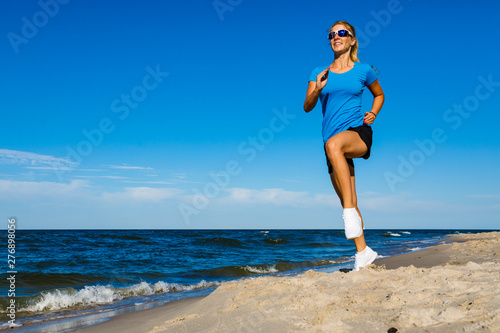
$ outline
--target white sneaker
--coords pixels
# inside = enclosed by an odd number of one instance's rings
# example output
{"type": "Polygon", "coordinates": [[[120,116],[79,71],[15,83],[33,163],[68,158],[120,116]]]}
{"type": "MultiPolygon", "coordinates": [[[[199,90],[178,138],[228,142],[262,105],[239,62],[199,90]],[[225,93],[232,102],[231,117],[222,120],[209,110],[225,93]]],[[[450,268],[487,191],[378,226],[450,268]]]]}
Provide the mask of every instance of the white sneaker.
{"type": "Polygon", "coordinates": [[[363,251],[359,252],[357,252],[355,256],[354,271],[359,271],[360,268],[363,268],[372,263],[377,258],[378,254],[369,247],[367,245],[366,247],[363,251]]]}
{"type": "Polygon", "coordinates": [[[357,238],[361,236],[363,232],[361,224],[361,219],[355,208],[348,208],[343,210],[343,214],[342,216],[344,221],[345,233],[347,239],[352,239],[357,238]]]}

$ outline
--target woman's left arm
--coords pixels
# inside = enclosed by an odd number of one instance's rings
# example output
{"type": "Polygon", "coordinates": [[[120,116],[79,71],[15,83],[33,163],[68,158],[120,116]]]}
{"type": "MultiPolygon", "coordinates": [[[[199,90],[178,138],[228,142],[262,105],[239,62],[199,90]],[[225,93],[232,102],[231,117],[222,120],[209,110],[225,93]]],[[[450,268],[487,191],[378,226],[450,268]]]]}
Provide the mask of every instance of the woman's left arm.
{"type": "Polygon", "coordinates": [[[383,105],[384,101],[384,94],[379,82],[377,78],[373,83],[368,86],[367,86],[374,98],[371,111],[367,112],[365,112],[364,123],[369,124],[369,125],[373,123],[376,117],[380,111],[383,105]]]}

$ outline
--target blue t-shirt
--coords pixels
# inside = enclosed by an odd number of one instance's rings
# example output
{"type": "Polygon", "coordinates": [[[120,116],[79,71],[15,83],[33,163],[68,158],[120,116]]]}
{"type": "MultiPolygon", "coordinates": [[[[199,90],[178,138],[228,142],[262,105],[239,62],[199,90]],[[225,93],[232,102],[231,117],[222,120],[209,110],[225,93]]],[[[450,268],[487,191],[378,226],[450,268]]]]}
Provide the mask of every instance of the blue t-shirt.
{"type": "MultiPolygon", "coordinates": [[[[324,142],[336,134],[346,130],[350,127],[355,127],[363,125],[364,114],[361,111],[362,96],[365,86],[372,84],[377,78],[378,75],[370,65],[362,63],[355,62],[353,68],[347,72],[343,73],[335,73],[330,71],[328,78],[328,82],[319,95],[322,106],[323,117],[322,132],[324,142]]],[[[309,81],[316,81],[318,74],[330,66],[328,65],[321,67],[317,67],[311,74],[309,81]]]]}

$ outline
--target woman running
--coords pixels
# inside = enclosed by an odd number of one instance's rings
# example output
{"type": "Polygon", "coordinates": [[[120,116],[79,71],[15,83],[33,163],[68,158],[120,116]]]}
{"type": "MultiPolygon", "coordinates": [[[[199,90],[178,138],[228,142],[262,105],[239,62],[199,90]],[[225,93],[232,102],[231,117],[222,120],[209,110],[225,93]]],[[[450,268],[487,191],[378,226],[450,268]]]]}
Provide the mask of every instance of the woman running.
{"type": "Polygon", "coordinates": [[[377,256],[376,252],[366,245],[363,230],[363,222],[357,204],[354,167],[353,159],[361,157],[369,159],[372,142],[372,131],[371,126],[379,113],[384,102],[384,94],[377,78],[378,74],[371,66],[359,62],[357,55],[358,46],[354,27],[345,21],[336,21],[330,29],[328,37],[334,54],[334,60],[329,66],[317,67],[311,74],[304,104],[304,111],[311,112],[320,98],[323,115],[322,132],[327,163],[331,181],[343,207],[343,216],[346,239],[353,239],[356,247],[354,270],[356,271],[372,263],[377,256]],[[362,95],[366,85],[374,97],[371,110],[363,113],[361,109],[362,95]]]}

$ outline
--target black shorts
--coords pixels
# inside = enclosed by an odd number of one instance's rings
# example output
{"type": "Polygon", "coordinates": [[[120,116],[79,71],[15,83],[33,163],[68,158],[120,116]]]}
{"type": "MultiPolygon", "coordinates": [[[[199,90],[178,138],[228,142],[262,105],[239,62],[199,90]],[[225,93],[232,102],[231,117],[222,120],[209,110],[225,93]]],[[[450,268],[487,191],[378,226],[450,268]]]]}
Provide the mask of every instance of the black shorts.
{"type": "MultiPolygon", "coordinates": [[[[346,130],[357,132],[362,140],[367,146],[367,152],[361,157],[367,160],[370,156],[372,143],[372,139],[373,133],[371,126],[365,124],[357,127],[350,127],[346,130]]],[[[328,169],[329,174],[333,173],[333,168],[330,162],[326,152],[326,143],[323,149],[325,149],[325,153],[328,169]]],[[[353,167],[354,167],[353,159],[346,159],[348,164],[353,167]]]]}

